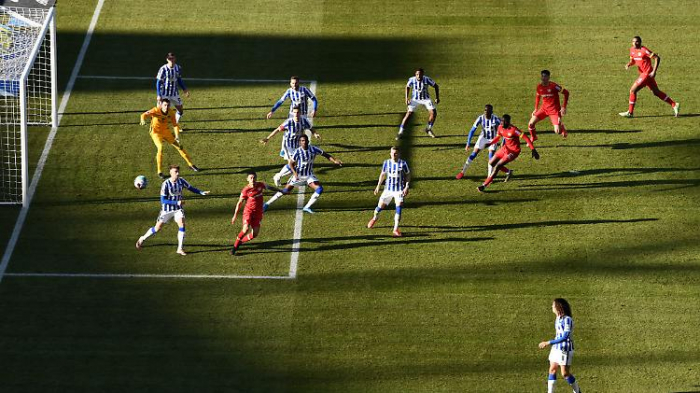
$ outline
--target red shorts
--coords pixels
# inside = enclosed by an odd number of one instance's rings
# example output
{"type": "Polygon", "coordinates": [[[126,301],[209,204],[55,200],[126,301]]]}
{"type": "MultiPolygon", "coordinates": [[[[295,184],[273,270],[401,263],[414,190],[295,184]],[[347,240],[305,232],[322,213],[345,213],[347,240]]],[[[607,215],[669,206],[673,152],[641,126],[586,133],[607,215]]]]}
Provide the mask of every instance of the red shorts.
{"type": "Polygon", "coordinates": [[[247,224],[252,227],[259,227],[263,217],[263,213],[260,209],[260,211],[244,211],[243,218],[243,224],[247,224]]]}
{"type": "Polygon", "coordinates": [[[496,152],[495,157],[496,157],[500,160],[505,160],[504,164],[507,163],[511,162],[516,159],[519,155],[521,151],[513,151],[505,148],[501,148],[496,152]]]}
{"type": "Polygon", "coordinates": [[[658,88],[657,84],[654,77],[652,77],[646,74],[642,74],[644,75],[641,75],[635,80],[634,85],[641,87],[639,88],[648,87],[649,89],[653,89],[658,88]]]}
{"type": "Polygon", "coordinates": [[[561,125],[561,116],[559,110],[555,109],[548,109],[542,108],[535,112],[534,116],[540,121],[549,116],[552,125],[561,125]]]}

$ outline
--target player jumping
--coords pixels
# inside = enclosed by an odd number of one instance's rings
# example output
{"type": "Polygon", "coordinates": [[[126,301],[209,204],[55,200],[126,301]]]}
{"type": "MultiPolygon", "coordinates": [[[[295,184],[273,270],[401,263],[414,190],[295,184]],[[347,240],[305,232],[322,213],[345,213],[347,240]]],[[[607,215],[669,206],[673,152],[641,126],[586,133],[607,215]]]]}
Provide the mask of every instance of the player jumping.
{"type": "Polygon", "coordinates": [[[157,105],[160,105],[162,99],[168,99],[177,110],[176,119],[178,124],[183,114],[183,108],[182,101],[179,95],[178,85],[182,89],[185,96],[189,98],[190,92],[186,87],[182,78],[180,66],[176,62],[176,55],[171,52],[166,55],[166,63],[159,70],[156,79],[157,105]]]}
{"type": "Polygon", "coordinates": [[[146,119],[151,118],[149,133],[153,141],[157,148],[156,160],[158,176],[164,179],[169,178],[161,172],[162,165],[163,147],[164,141],[172,145],[184,159],[191,170],[198,172],[199,168],[193,164],[189,155],[181,146],[179,137],[180,133],[180,128],[175,115],[175,111],[170,108],[170,100],[167,98],[162,98],[159,105],[141,114],[140,119],[140,123],[142,126],[146,124],[146,119]],[[174,134],[170,131],[169,126],[172,126],[174,134]]]}
{"type": "Polygon", "coordinates": [[[535,126],[540,121],[546,117],[549,117],[556,134],[561,134],[565,139],[568,133],[562,122],[562,116],[566,114],[566,110],[570,92],[554,82],[550,81],[550,71],[546,70],[541,70],[541,83],[537,85],[535,107],[528,125],[528,131],[533,142],[538,139],[535,126]],[[559,92],[564,95],[564,100],[563,105],[560,105],[559,92]],[[542,101],[542,107],[538,110],[541,99],[542,101]]]}
{"type": "Polygon", "coordinates": [[[574,344],[572,335],[574,326],[570,304],[564,299],[558,298],[553,300],[552,311],[556,316],[555,325],[556,337],[552,340],[540,342],[538,346],[543,349],[550,345],[552,346],[549,357],[550,363],[548,381],[548,393],[554,393],[555,389],[556,377],[557,369],[559,369],[563,378],[565,378],[575,393],[581,392],[575,377],[570,372],[570,367],[574,352],[574,344]]]}
{"type": "Polygon", "coordinates": [[[230,223],[234,225],[242,204],[245,203],[242,219],[243,223],[241,231],[237,236],[230,254],[235,255],[240,245],[252,240],[259,235],[261,222],[263,217],[263,194],[264,190],[281,191],[276,188],[268,186],[262,182],[257,182],[257,174],[251,171],[247,176],[248,183],[242,190],[230,223]]]}
{"type": "Polygon", "coordinates": [[[314,211],[310,208],[317,200],[323,192],[323,187],[313,173],[313,166],[316,155],[321,155],[337,165],[342,166],[342,162],[319,148],[310,144],[308,136],[302,135],[299,140],[300,146],[292,155],[288,163],[289,167],[293,174],[284,189],[278,192],[263,205],[263,211],[266,211],[271,204],[284,195],[288,195],[295,186],[302,186],[307,183],[314,191],[314,193],[302,210],[313,215],[314,211]]]}
{"type": "Polygon", "coordinates": [[[629,118],[633,117],[634,108],[636,103],[637,94],[642,88],[647,87],[651,90],[655,96],[671,105],[674,112],[675,117],[679,117],[679,103],[674,101],[666,94],[659,89],[655,80],[656,74],[661,61],[660,56],[642,45],[642,39],[638,36],[634,36],[632,42],[632,46],[630,49],[630,60],[625,66],[626,70],[635,64],[638,68],[639,76],[635,81],[630,89],[629,104],[628,111],[619,113],[620,116],[629,118]],[[654,59],[654,64],[652,68],[650,59],[654,59]]]}
{"type": "Polygon", "coordinates": [[[496,136],[492,141],[490,145],[496,144],[502,136],[504,140],[504,144],[496,153],[489,163],[493,166],[493,170],[483,184],[477,187],[479,192],[484,192],[485,188],[491,183],[499,171],[506,172],[505,183],[511,178],[513,171],[505,167],[506,164],[515,160],[521,152],[520,143],[520,137],[524,138],[528,146],[532,151],[532,155],[537,161],[539,158],[539,154],[528,136],[524,134],[516,127],[510,123],[510,115],[506,114],[503,117],[503,122],[498,128],[498,132],[496,136]]]}
{"type": "Polygon", "coordinates": [[[400,139],[403,135],[404,129],[407,123],[417,106],[423,106],[429,111],[429,118],[425,131],[430,137],[435,138],[432,128],[437,116],[437,111],[435,105],[440,102],[439,93],[439,86],[430,78],[424,75],[424,69],[418,68],[415,72],[415,76],[409,79],[406,85],[405,92],[405,101],[408,106],[407,111],[400,125],[396,140],[400,139]],[[430,99],[428,86],[432,86],[435,90],[435,103],[430,99]]]}
{"type": "MultiPolygon", "coordinates": [[[[498,145],[490,145],[497,133],[497,129],[502,120],[493,114],[493,105],[487,104],[484,110],[484,114],[479,116],[475,121],[469,132],[465,149],[468,154],[472,138],[478,127],[481,126],[482,131],[477,140],[472,153],[468,157],[461,171],[456,175],[456,179],[462,179],[466,171],[472,162],[477,156],[479,152],[488,146],[489,148],[489,163],[498,145]]],[[[490,162],[488,168],[488,175],[490,176],[492,169],[490,162]]]]}
{"type": "Polygon", "coordinates": [[[313,118],[314,118],[318,108],[318,101],[312,90],[300,85],[300,80],[298,76],[292,76],[290,80],[290,87],[274,105],[265,117],[270,120],[275,112],[287,99],[291,100],[288,117],[292,117],[294,108],[297,107],[300,109],[300,115],[308,120],[310,125],[313,125],[313,118]],[[308,100],[311,100],[313,104],[313,110],[309,111],[308,108],[308,100]]]}
{"type": "Polygon", "coordinates": [[[384,161],[377,185],[374,191],[374,195],[378,194],[381,186],[386,178],[386,183],[383,191],[380,197],[372,219],[368,222],[367,227],[372,228],[378,219],[379,213],[384,209],[394,200],[396,210],[394,217],[393,237],[399,237],[403,236],[399,230],[399,224],[401,217],[403,205],[403,198],[409,193],[410,171],[406,161],[399,158],[399,149],[396,147],[392,147],[390,153],[391,158],[384,161]]]}
{"type": "Polygon", "coordinates": [[[201,195],[207,195],[210,191],[202,191],[192,186],[182,178],[179,177],[179,166],[175,165],[170,165],[170,178],[166,180],[162,183],[160,196],[161,204],[161,211],[155,225],[148,230],[144,235],[140,237],[136,243],[136,249],[140,250],[144,241],[159,231],[167,223],[173,218],[178,226],[178,247],[176,252],[181,255],[186,255],[183,246],[185,235],[185,216],[183,206],[182,190],[186,188],[193,193],[201,195]]]}
{"type": "MultiPolygon", "coordinates": [[[[289,160],[294,152],[299,146],[299,138],[303,135],[305,130],[309,130],[317,139],[321,137],[313,128],[307,118],[301,116],[299,107],[292,108],[292,117],[286,120],[270,134],[259,142],[264,145],[279,132],[283,130],[282,148],[280,154],[286,162],[289,160]]],[[[282,177],[291,174],[291,170],[287,164],[273,177],[275,185],[279,187],[281,184],[280,182],[282,177]]]]}

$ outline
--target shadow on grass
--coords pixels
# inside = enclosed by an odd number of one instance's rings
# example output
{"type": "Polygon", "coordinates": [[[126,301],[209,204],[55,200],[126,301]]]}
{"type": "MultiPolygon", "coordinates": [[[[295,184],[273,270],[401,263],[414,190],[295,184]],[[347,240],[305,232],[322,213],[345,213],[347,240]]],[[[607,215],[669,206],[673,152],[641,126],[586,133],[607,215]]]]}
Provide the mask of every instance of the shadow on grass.
{"type": "MultiPolygon", "coordinates": [[[[189,107],[185,106],[184,111],[212,111],[234,109],[246,109],[263,108],[267,108],[270,106],[266,104],[264,105],[245,105],[235,106],[213,107],[189,107]]],[[[63,113],[63,116],[88,115],[97,115],[120,114],[137,113],[139,114],[151,108],[146,108],[142,109],[129,110],[109,111],[103,111],[81,112],[69,112],[63,113]]],[[[154,99],[154,105],[155,103],[155,97],[154,99]]]]}

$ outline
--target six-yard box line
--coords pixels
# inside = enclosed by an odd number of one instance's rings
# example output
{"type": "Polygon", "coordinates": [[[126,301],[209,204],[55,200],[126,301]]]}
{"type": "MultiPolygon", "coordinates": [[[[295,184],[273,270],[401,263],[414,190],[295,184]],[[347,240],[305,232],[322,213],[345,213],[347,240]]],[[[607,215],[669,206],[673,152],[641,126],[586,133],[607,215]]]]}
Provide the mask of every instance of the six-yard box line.
{"type": "MultiPolygon", "coordinates": [[[[68,278],[143,278],[150,279],[154,278],[173,279],[251,279],[274,280],[296,280],[302,232],[304,196],[305,187],[299,187],[297,195],[297,203],[288,276],[247,275],[203,274],[154,274],[122,273],[34,273],[30,272],[4,273],[4,276],[13,277],[45,277],[68,278]]],[[[210,83],[287,83],[288,79],[246,79],[224,78],[187,78],[188,81],[210,83]]],[[[84,75],[79,75],[75,78],[82,79],[105,80],[153,80],[153,77],[84,75]]],[[[317,88],[317,80],[303,81],[309,84],[309,88],[315,96],[317,88]]],[[[66,106],[62,105],[61,118],[66,106]]]]}

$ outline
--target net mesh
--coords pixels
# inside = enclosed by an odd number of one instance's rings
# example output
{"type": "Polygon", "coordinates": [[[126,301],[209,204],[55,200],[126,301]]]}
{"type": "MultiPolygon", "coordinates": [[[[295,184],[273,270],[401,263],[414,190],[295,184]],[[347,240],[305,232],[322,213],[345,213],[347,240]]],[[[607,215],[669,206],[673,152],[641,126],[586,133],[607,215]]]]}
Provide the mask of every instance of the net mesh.
{"type": "Polygon", "coordinates": [[[25,83],[27,100],[26,113],[28,132],[33,127],[51,126],[51,47],[52,43],[49,29],[42,37],[43,28],[50,10],[39,9],[4,7],[0,6],[0,203],[23,203],[22,187],[21,114],[23,110],[20,100],[20,85],[25,83]],[[38,40],[42,42],[27,79],[22,80],[22,74],[32,57],[34,49],[38,40]]]}

